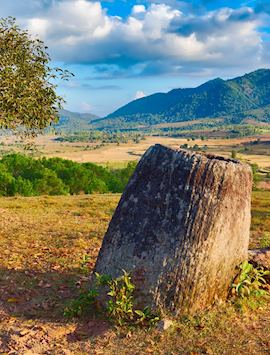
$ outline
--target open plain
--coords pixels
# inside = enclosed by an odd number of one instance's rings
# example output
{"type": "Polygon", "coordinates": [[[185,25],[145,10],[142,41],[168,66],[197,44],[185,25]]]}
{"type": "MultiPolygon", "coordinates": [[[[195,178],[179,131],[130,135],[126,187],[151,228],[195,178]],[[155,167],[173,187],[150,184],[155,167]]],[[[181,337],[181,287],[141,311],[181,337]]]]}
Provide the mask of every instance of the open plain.
{"type": "MultiPolygon", "coordinates": [[[[100,164],[118,165],[133,160],[139,160],[143,154],[151,145],[158,144],[162,144],[176,149],[184,145],[191,147],[197,146],[208,153],[221,155],[227,157],[231,155],[232,150],[238,151],[237,157],[247,162],[258,164],[260,168],[267,168],[270,172],[270,132],[262,135],[237,138],[211,138],[197,139],[177,138],[162,136],[147,136],[137,144],[132,141],[125,143],[106,143],[102,145],[98,142],[92,143],[78,142],[74,143],[57,141],[57,136],[48,135],[39,137],[33,141],[32,149],[36,156],[57,157],[73,160],[79,162],[92,162],[100,164]]],[[[0,153],[15,152],[23,152],[25,146],[13,137],[1,137],[0,153]]]]}

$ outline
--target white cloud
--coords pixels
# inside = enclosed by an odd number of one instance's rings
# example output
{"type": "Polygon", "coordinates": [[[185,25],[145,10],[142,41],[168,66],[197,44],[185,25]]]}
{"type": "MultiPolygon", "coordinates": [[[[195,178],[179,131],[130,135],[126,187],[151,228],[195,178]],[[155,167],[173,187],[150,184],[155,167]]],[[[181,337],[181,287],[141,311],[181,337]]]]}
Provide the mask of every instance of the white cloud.
{"type": "Polygon", "coordinates": [[[146,96],[146,94],[142,91],[137,91],[135,95],[134,99],[140,99],[146,96]]]}
{"type": "Polygon", "coordinates": [[[263,35],[259,32],[260,16],[247,6],[236,10],[227,8],[211,11],[198,15],[183,13],[169,5],[160,2],[159,4],[152,3],[147,7],[140,5],[133,6],[130,16],[124,19],[120,17],[108,15],[99,1],[75,0],[42,1],[47,3],[46,9],[41,12],[35,1],[31,0],[32,8],[37,8],[36,15],[21,19],[33,34],[37,34],[43,38],[50,49],[53,59],[67,63],[103,64],[117,66],[130,75],[133,69],[140,67],[143,73],[146,69],[149,76],[153,72],[158,73],[157,65],[163,73],[168,72],[176,73],[179,68],[199,68],[206,70],[211,67],[254,67],[264,66],[268,53],[267,45],[262,40],[263,35]]]}
{"type": "Polygon", "coordinates": [[[87,113],[92,112],[93,108],[91,104],[90,106],[90,104],[86,102],[82,102],[80,105],[79,111],[85,113],[87,113]]]}
{"type": "Polygon", "coordinates": [[[144,5],[135,5],[134,7],[133,5],[132,13],[134,14],[138,14],[145,13],[146,11],[146,9],[144,5]]]}
{"type": "Polygon", "coordinates": [[[53,45],[62,45],[73,46],[80,43],[80,42],[91,41],[107,36],[111,30],[113,25],[113,19],[110,19],[102,8],[100,2],[89,2],[85,0],[77,0],[71,1],[67,0],[63,0],[58,2],[53,2],[51,6],[45,13],[44,18],[32,18],[28,20],[28,27],[32,33],[41,35],[44,39],[49,41],[53,45]]]}
{"type": "Polygon", "coordinates": [[[49,24],[50,24],[48,20],[47,19],[39,18],[35,18],[28,20],[28,28],[31,33],[35,35],[37,34],[43,38],[45,38],[48,30],[49,24]]]}

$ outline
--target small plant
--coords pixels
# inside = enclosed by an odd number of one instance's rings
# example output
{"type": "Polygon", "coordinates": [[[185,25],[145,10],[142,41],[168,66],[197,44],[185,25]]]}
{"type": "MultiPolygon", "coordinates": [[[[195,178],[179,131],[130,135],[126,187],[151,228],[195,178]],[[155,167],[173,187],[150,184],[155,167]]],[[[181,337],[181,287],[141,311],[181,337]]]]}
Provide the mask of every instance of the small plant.
{"type": "Polygon", "coordinates": [[[80,294],[79,297],[73,300],[65,307],[64,314],[65,317],[70,318],[79,317],[89,312],[89,311],[97,302],[97,296],[98,294],[97,290],[91,289],[93,290],[90,290],[80,294]]]}
{"type": "Polygon", "coordinates": [[[260,296],[266,296],[270,294],[267,291],[263,289],[266,283],[265,277],[270,273],[269,271],[265,271],[261,268],[256,268],[251,264],[245,261],[239,266],[241,271],[235,283],[232,284],[232,289],[233,293],[242,298],[253,296],[259,297],[260,296]]]}
{"type": "Polygon", "coordinates": [[[110,275],[105,275],[107,274],[100,275],[99,273],[95,273],[95,278],[96,276],[95,283],[97,287],[100,286],[107,286],[112,279],[110,275]]]}
{"type": "Polygon", "coordinates": [[[89,268],[90,258],[91,260],[90,256],[86,255],[83,255],[82,259],[81,257],[80,267],[81,271],[85,274],[88,274],[89,272],[89,268]]]}
{"type": "Polygon", "coordinates": [[[268,233],[264,233],[260,241],[260,246],[261,248],[265,248],[270,246],[270,235],[268,233]]]}
{"type": "Polygon", "coordinates": [[[135,286],[131,280],[131,276],[125,271],[123,271],[123,275],[117,278],[113,279],[108,275],[101,275],[97,273],[95,275],[96,278],[94,287],[95,288],[81,294],[78,298],[70,302],[68,306],[65,308],[64,315],[69,318],[81,316],[90,312],[91,309],[103,311],[103,314],[113,322],[120,326],[127,325],[140,325],[146,327],[150,327],[157,323],[160,319],[157,315],[153,314],[149,307],[146,307],[142,310],[138,310],[134,309],[134,294],[135,286]],[[105,287],[107,288],[109,299],[107,302],[106,307],[102,310],[100,308],[98,298],[100,289],[105,287]]]}
{"type": "Polygon", "coordinates": [[[152,313],[151,309],[149,307],[145,307],[143,311],[141,310],[135,310],[135,314],[137,315],[137,324],[139,324],[147,326],[153,326],[158,322],[160,321],[160,317],[152,313]]]}
{"type": "MultiPolygon", "coordinates": [[[[149,307],[145,307],[143,310],[138,310],[134,309],[134,298],[133,294],[135,289],[135,285],[131,282],[131,276],[127,272],[123,270],[123,275],[115,279],[108,279],[107,286],[109,287],[109,291],[107,294],[110,298],[107,305],[106,311],[109,318],[118,325],[132,324],[150,327],[157,323],[160,319],[157,315],[153,314],[149,307]]],[[[104,276],[97,275],[100,279],[102,276],[104,281],[104,276]]]]}
{"type": "Polygon", "coordinates": [[[231,158],[233,159],[237,159],[237,152],[234,150],[232,150],[231,153],[231,158]]]}
{"type": "Polygon", "coordinates": [[[113,279],[108,282],[109,289],[108,296],[112,297],[108,302],[107,306],[107,310],[108,316],[116,321],[120,325],[133,321],[134,317],[133,302],[133,294],[135,286],[131,281],[130,275],[124,270],[123,276],[113,279]]]}
{"type": "Polygon", "coordinates": [[[259,168],[257,164],[250,164],[252,170],[253,178],[253,190],[256,190],[258,186],[259,183],[262,179],[261,175],[259,173],[259,168]]]}

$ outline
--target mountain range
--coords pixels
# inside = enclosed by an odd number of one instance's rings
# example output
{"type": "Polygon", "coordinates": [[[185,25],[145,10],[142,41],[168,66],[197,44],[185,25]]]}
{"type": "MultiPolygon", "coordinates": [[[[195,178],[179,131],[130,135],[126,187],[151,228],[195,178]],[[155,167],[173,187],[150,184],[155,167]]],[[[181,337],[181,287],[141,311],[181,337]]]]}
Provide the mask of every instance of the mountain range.
{"type": "Polygon", "coordinates": [[[233,123],[238,123],[247,118],[253,118],[260,121],[270,122],[270,69],[260,69],[255,71],[233,79],[225,80],[218,78],[207,82],[195,88],[175,89],[167,93],[158,93],[132,101],[104,118],[91,120],[95,126],[112,126],[116,124],[133,126],[134,125],[179,122],[192,120],[196,119],[222,117],[233,123]]]}

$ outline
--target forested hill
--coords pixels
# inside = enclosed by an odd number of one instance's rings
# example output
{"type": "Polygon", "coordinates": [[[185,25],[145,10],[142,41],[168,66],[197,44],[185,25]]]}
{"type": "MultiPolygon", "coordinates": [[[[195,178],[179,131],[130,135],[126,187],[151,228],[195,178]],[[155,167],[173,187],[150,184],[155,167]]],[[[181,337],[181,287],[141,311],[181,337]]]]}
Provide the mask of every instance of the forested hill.
{"type": "Polygon", "coordinates": [[[219,78],[209,81],[195,88],[181,89],[175,89],[167,93],[159,93],[133,101],[119,109],[102,120],[98,120],[99,123],[111,122],[115,119],[118,119],[124,123],[146,123],[151,124],[163,122],[175,122],[207,117],[219,117],[230,116],[236,123],[247,116],[254,110],[262,109],[256,118],[265,121],[270,121],[270,113],[269,109],[270,99],[270,69],[260,69],[246,75],[229,80],[223,80],[219,78]]]}
{"type": "Polygon", "coordinates": [[[98,119],[98,116],[94,115],[90,113],[81,113],[73,112],[66,110],[62,110],[59,112],[60,116],[59,122],[55,125],[55,129],[62,131],[70,132],[77,131],[89,130],[91,127],[91,122],[94,120],[98,119]]]}

